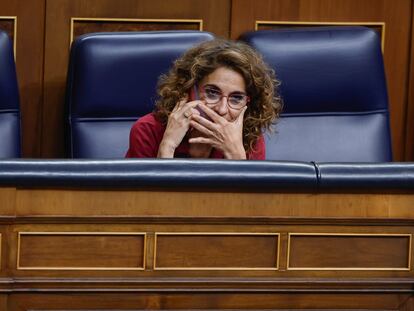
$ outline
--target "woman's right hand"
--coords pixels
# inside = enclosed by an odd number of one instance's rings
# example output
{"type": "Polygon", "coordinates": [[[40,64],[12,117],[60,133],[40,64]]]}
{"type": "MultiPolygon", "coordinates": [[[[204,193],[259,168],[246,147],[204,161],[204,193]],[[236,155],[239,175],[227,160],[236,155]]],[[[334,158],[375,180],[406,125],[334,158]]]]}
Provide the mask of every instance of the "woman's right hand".
{"type": "Polygon", "coordinates": [[[179,146],[190,127],[190,119],[191,115],[195,114],[200,115],[199,111],[195,108],[200,102],[199,100],[187,102],[188,98],[184,98],[176,105],[169,116],[165,132],[164,133],[163,138],[160,144],[157,157],[160,158],[173,158],[174,156],[175,149],[179,146]]]}

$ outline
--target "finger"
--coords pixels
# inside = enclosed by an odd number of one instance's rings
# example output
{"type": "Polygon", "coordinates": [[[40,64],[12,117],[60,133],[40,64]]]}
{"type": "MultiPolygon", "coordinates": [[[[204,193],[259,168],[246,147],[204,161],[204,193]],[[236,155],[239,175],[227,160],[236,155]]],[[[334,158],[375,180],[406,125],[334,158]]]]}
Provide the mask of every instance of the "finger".
{"type": "Polygon", "coordinates": [[[191,138],[187,141],[190,143],[207,144],[212,145],[213,143],[213,141],[211,139],[203,137],[194,137],[196,138],[191,138]]]}
{"type": "Polygon", "coordinates": [[[190,118],[192,114],[191,109],[187,109],[182,111],[182,117],[183,115],[186,119],[190,120],[190,118]]]}
{"type": "Polygon", "coordinates": [[[182,105],[180,105],[179,110],[183,111],[187,111],[189,109],[197,107],[201,101],[197,100],[195,101],[187,102],[182,105]]]}
{"type": "Polygon", "coordinates": [[[211,109],[206,105],[204,103],[200,105],[199,104],[199,108],[206,113],[207,116],[216,123],[223,122],[224,118],[219,115],[211,109]]]}
{"type": "Polygon", "coordinates": [[[187,103],[187,104],[193,108],[194,108],[203,103],[201,100],[193,100],[195,101],[191,101],[187,103]]]}
{"type": "Polygon", "coordinates": [[[190,121],[190,125],[195,129],[204,134],[208,136],[213,136],[213,132],[209,129],[205,127],[199,123],[198,123],[194,121],[190,121]]]}
{"type": "Polygon", "coordinates": [[[193,115],[198,115],[201,113],[195,108],[198,104],[199,103],[188,102],[187,105],[182,108],[181,107],[182,112],[182,116],[183,114],[186,118],[190,118],[193,115]]]}
{"type": "Polygon", "coordinates": [[[204,117],[201,116],[199,111],[197,115],[194,114],[191,118],[198,123],[203,125],[205,127],[211,130],[215,130],[217,127],[217,125],[204,117]]]}
{"type": "Polygon", "coordinates": [[[246,106],[244,107],[243,107],[241,112],[238,117],[237,116],[236,122],[240,124],[243,123],[244,115],[247,109],[247,106],[246,106]]]}

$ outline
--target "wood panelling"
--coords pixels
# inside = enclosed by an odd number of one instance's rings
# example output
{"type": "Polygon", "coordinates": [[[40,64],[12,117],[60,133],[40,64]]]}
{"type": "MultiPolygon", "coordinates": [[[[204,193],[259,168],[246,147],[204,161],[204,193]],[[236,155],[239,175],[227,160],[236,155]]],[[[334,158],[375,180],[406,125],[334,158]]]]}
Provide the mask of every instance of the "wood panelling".
{"type": "Polygon", "coordinates": [[[0,310],[5,310],[5,311],[9,310],[7,308],[7,295],[3,294],[0,294],[0,310]]]}
{"type": "Polygon", "coordinates": [[[324,193],[317,194],[305,193],[237,193],[184,192],[142,191],[122,191],[110,190],[103,192],[98,190],[18,189],[16,200],[16,214],[20,216],[42,216],[49,215],[53,210],[53,215],[60,216],[86,216],[107,217],[121,213],[132,217],[136,216],[155,217],[172,217],[179,215],[186,217],[294,217],[298,218],[315,217],[337,217],[358,219],[377,218],[388,219],[392,218],[409,219],[414,219],[414,211],[413,206],[414,198],[413,194],[346,194],[324,193]]]}
{"type": "MultiPolygon", "coordinates": [[[[105,188],[100,190],[34,188],[28,189],[14,189],[15,200],[10,200],[9,215],[0,217],[2,262],[0,274],[0,292],[7,294],[7,311],[48,310],[227,309],[367,309],[398,310],[413,293],[414,270],[400,269],[408,266],[409,241],[413,232],[414,214],[412,194],[384,194],[284,193],[241,193],[172,191],[143,191],[105,188]],[[290,267],[308,268],[316,263],[324,268],[353,266],[367,268],[392,268],[387,270],[293,270],[288,268],[288,252],[290,257],[290,267]],[[288,248],[289,234],[295,237],[288,248]],[[143,234],[149,237],[145,246],[143,234]]],[[[14,193],[12,189],[5,188],[3,193],[14,193]]]]}
{"type": "Polygon", "coordinates": [[[71,42],[80,35],[88,33],[99,32],[109,32],[118,31],[122,32],[129,31],[138,31],[183,30],[202,30],[202,20],[177,20],[167,19],[163,20],[137,19],[113,19],[109,18],[105,19],[101,18],[72,18],[71,23],[71,42]]]}
{"type": "Polygon", "coordinates": [[[305,270],[371,270],[410,270],[410,251],[411,237],[408,235],[385,235],[353,234],[299,234],[289,234],[289,240],[288,269],[305,270]]]}
{"type": "Polygon", "coordinates": [[[183,292],[177,289],[174,293],[92,293],[88,294],[76,293],[46,293],[42,295],[30,293],[12,294],[9,299],[10,311],[34,310],[38,311],[49,310],[73,310],[82,311],[97,310],[101,311],[114,310],[118,311],[135,310],[156,310],[160,309],[187,310],[201,309],[206,310],[218,310],[229,309],[234,310],[255,309],[289,310],[294,309],[302,310],[329,309],[363,310],[367,309],[374,310],[398,310],[398,307],[404,305],[410,294],[382,293],[338,293],[334,298],[328,293],[287,293],[259,292],[213,293],[183,292]]]}
{"type": "Polygon", "coordinates": [[[306,28],[315,27],[327,27],[350,26],[361,26],[369,28],[375,31],[381,39],[381,43],[382,51],[384,50],[385,40],[385,23],[381,22],[362,22],[358,23],[344,22],[295,22],[283,21],[279,22],[269,21],[256,21],[255,26],[255,30],[274,30],[288,28],[299,28],[308,27],[306,28]]]}
{"type": "Polygon", "coordinates": [[[28,270],[34,270],[38,269],[45,270],[86,270],[103,269],[107,270],[116,269],[124,270],[140,269],[144,269],[145,238],[145,234],[121,233],[109,233],[67,232],[63,233],[45,232],[41,233],[25,232],[19,233],[17,269],[28,270]]]}
{"type": "MultiPolygon", "coordinates": [[[[408,161],[414,161],[414,15],[412,18],[411,33],[410,56],[410,60],[408,65],[409,67],[408,90],[408,104],[406,116],[406,124],[405,159],[408,161]]],[[[411,12],[414,12],[414,2],[413,0],[411,12]]]]}
{"type": "MultiPolygon", "coordinates": [[[[377,284],[369,278],[413,278],[414,272],[403,267],[382,266],[385,260],[397,255],[388,254],[382,256],[381,252],[394,250],[395,246],[390,247],[381,240],[372,240],[369,251],[349,254],[348,262],[356,262],[361,264],[361,253],[367,254],[362,260],[371,262],[375,269],[359,266],[354,269],[337,269],[327,266],[323,247],[312,249],[312,254],[308,254],[309,247],[305,247],[294,254],[305,254],[315,262],[322,262],[325,266],[308,269],[293,267],[288,268],[288,233],[301,231],[308,232],[316,232],[324,236],[332,232],[338,235],[393,235],[414,234],[413,229],[398,222],[391,227],[384,225],[371,225],[376,222],[362,222],[357,225],[339,225],[332,221],[326,224],[308,225],[307,221],[290,219],[283,221],[265,218],[252,224],[252,220],[240,218],[234,219],[219,217],[215,220],[193,217],[187,222],[180,216],[163,219],[131,218],[114,216],[103,220],[96,217],[79,218],[65,217],[58,219],[51,217],[43,218],[19,218],[18,222],[26,221],[25,225],[17,224],[10,227],[12,233],[2,232],[3,270],[0,271],[0,291],[1,289],[1,277],[9,276],[24,279],[24,283],[9,281],[16,288],[36,288],[40,286],[79,287],[102,287],[113,278],[128,278],[130,283],[126,286],[137,289],[154,285],[171,288],[182,286],[174,283],[164,284],[158,277],[183,278],[179,283],[194,282],[202,286],[203,281],[198,278],[212,278],[213,287],[226,280],[213,280],[218,277],[229,278],[257,278],[254,287],[263,286],[261,278],[272,278],[272,284],[278,288],[282,284],[275,284],[277,278],[306,278],[324,277],[333,280],[366,277],[372,286],[377,284]],[[89,230],[112,231],[111,236],[118,234],[129,235],[141,231],[154,238],[154,232],[168,232],[171,237],[161,241],[162,245],[156,245],[155,239],[148,239],[146,243],[146,252],[139,252],[142,243],[136,238],[125,239],[126,246],[110,244],[123,239],[109,239],[105,236],[100,239],[80,237],[80,241],[67,243],[67,248],[59,244],[56,251],[50,249],[58,240],[64,243],[67,239],[56,238],[56,232],[85,232],[89,230]],[[52,233],[51,237],[41,239],[23,236],[24,245],[18,246],[18,232],[30,232],[38,237],[35,231],[52,233]],[[199,238],[201,230],[215,233],[213,237],[199,238]],[[52,278],[49,284],[43,284],[32,278],[52,278]],[[175,239],[184,230],[189,233],[187,238],[175,239]],[[276,245],[277,237],[273,234],[276,230],[280,231],[280,246],[276,245]],[[93,245],[84,246],[90,240],[106,245],[93,245]],[[102,278],[96,285],[90,278],[102,278]],[[142,256],[146,256],[145,261],[145,269],[142,269],[142,256]],[[128,247],[132,249],[131,253],[122,252],[128,247]],[[236,237],[229,238],[229,232],[236,237]],[[67,277],[77,281],[74,284],[67,277]],[[95,256],[90,254],[96,249],[95,256]],[[271,234],[267,238],[264,233],[271,234]]],[[[114,279],[113,287],[125,286],[114,279]]],[[[400,260],[407,261],[406,252],[400,260]]]]}
{"type": "Polygon", "coordinates": [[[5,217],[6,216],[10,216],[14,214],[15,210],[15,198],[16,190],[17,189],[9,187],[11,188],[2,187],[4,188],[0,188],[1,208],[1,216],[5,217]]]}
{"type": "Polygon", "coordinates": [[[160,233],[156,234],[155,259],[154,269],[175,270],[207,269],[228,270],[234,270],[243,269],[248,270],[263,269],[276,270],[278,267],[278,235],[274,234],[250,234],[236,233],[232,234],[216,233],[181,233],[160,233]]]}
{"type": "Polygon", "coordinates": [[[384,22],[386,26],[384,57],[387,79],[389,98],[394,161],[404,160],[406,122],[407,96],[407,84],[409,57],[410,34],[412,13],[412,0],[334,0],[248,0],[232,0],[231,37],[236,38],[246,31],[254,30],[255,22],[259,20],[272,21],[317,22],[351,22],[355,23],[368,22],[384,22]]]}
{"type": "MultiPolygon", "coordinates": [[[[42,157],[62,157],[64,153],[64,101],[66,74],[68,63],[71,17],[100,18],[128,18],[151,19],[203,19],[203,29],[225,37],[229,35],[230,0],[176,0],[172,1],[156,0],[124,0],[120,2],[111,0],[47,0],[45,55],[45,90],[43,122],[42,157]]],[[[117,30],[117,25],[114,30],[117,30]]]]}
{"type": "Polygon", "coordinates": [[[45,0],[35,0],[31,1],[15,0],[10,1],[0,1],[0,16],[17,16],[17,29],[15,41],[16,45],[16,64],[19,86],[21,111],[22,119],[21,123],[22,129],[22,154],[26,157],[39,157],[41,146],[41,118],[43,95],[43,72],[44,50],[44,31],[45,33],[44,20],[45,0]]]}

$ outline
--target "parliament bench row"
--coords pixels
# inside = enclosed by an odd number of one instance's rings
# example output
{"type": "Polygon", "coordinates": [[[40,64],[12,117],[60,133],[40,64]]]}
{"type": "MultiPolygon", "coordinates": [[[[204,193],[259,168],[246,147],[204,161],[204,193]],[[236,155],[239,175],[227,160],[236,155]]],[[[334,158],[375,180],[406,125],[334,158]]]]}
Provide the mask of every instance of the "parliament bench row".
{"type": "Polygon", "coordinates": [[[410,191],[414,189],[414,163],[332,163],[272,161],[245,161],[168,159],[96,160],[34,160],[13,159],[0,161],[0,184],[4,186],[59,187],[126,187],[176,189],[234,190],[261,191],[275,192],[286,189],[312,191],[380,191],[395,190],[410,191]]]}

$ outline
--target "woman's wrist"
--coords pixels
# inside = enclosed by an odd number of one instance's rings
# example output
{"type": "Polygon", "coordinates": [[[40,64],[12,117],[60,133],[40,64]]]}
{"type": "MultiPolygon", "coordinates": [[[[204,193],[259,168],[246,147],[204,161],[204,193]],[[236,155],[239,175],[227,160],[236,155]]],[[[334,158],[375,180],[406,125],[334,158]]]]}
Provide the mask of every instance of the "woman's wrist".
{"type": "Polygon", "coordinates": [[[173,158],[176,147],[172,144],[171,143],[162,141],[159,146],[157,157],[160,158],[173,158]]]}
{"type": "Polygon", "coordinates": [[[244,148],[243,145],[241,145],[233,150],[229,150],[224,152],[224,155],[226,159],[241,160],[245,160],[246,158],[246,153],[244,148]]]}

